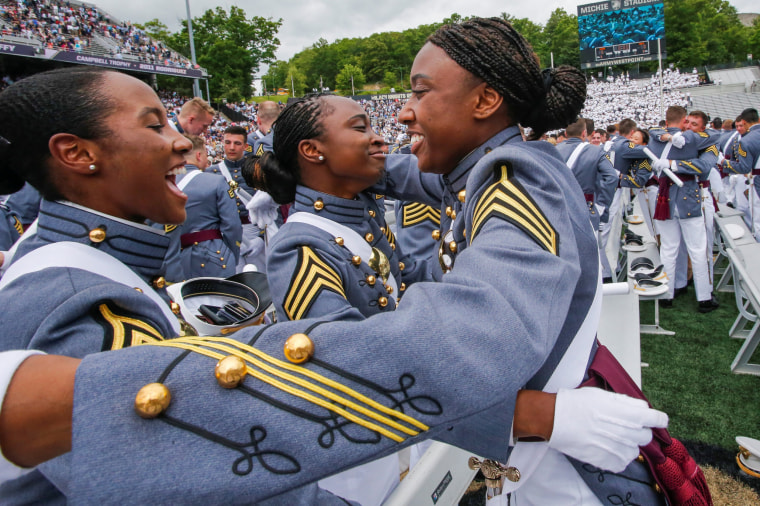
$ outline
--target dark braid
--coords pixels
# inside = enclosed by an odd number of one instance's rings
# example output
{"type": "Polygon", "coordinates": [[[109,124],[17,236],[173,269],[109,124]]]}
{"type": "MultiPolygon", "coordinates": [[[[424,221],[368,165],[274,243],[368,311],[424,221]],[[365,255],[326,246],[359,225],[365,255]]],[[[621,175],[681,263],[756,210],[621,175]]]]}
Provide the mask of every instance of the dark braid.
{"type": "Polygon", "coordinates": [[[11,193],[21,189],[25,180],[39,190],[45,198],[53,200],[62,198],[49,173],[48,161],[50,157],[48,142],[53,135],[60,133],[69,133],[84,139],[96,140],[111,135],[105,121],[115,107],[114,101],[105,96],[100,88],[108,71],[91,67],[73,67],[36,74],[13,84],[0,94],[0,194],[11,193]]]}
{"type": "Polygon", "coordinates": [[[548,130],[563,127],[574,121],[584,104],[586,93],[586,83],[583,74],[577,69],[567,66],[541,71],[537,57],[528,43],[507,21],[499,18],[474,18],[460,24],[444,25],[428,38],[429,42],[441,48],[460,66],[482,80],[504,97],[511,119],[533,130],[530,138],[538,138],[548,130]]]}
{"type": "Polygon", "coordinates": [[[317,138],[323,133],[321,120],[323,116],[331,113],[332,109],[326,103],[324,94],[311,94],[290,103],[281,112],[273,126],[273,153],[266,153],[261,157],[260,164],[263,181],[259,181],[259,186],[265,189],[278,204],[286,204],[292,202],[295,198],[296,185],[301,182],[300,171],[298,160],[298,146],[301,140],[317,138]]]}

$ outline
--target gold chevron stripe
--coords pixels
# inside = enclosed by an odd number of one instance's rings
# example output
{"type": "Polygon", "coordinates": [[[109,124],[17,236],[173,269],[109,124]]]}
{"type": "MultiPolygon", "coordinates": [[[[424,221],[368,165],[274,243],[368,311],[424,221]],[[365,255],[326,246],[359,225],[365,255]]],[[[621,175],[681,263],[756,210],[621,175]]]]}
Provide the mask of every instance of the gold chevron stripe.
{"type": "Polygon", "coordinates": [[[500,179],[486,190],[476,205],[473,217],[472,233],[470,243],[479,232],[486,221],[492,216],[499,216],[523,228],[536,242],[554,255],[558,255],[557,234],[542,212],[518,184],[509,180],[510,171],[506,165],[502,165],[500,179]]]}
{"type": "Polygon", "coordinates": [[[211,358],[220,359],[230,355],[238,356],[246,362],[248,374],[278,389],[336,413],[359,425],[379,433],[397,442],[402,442],[405,438],[392,430],[411,436],[418,435],[420,430],[429,430],[428,426],[404,413],[389,408],[373,400],[338,382],[325,377],[305,368],[279,360],[245,344],[228,338],[214,337],[187,337],[151,344],[189,350],[211,358]]]}
{"type": "Polygon", "coordinates": [[[737,151],[740,157],[745,157],[747,156],[747,152],[743,149],[742,148],[740,141],[737,146],[737,151]]]}
{"type": "Polygon", "coordinates": [[[164,229],[165,233],[170,233],[177,229],[177,225],[170,225],[166,224],[168,225],[164,225],[164,229]]]}
{"type": "Polygon", "coordinates": [[[391,246],[395,246],[396,242],[396,239],[394,234],[390,227],[386,224],[385,229],[385,235],[388,242],[391,246]]]}
{"type": "Polygon", "coordinates": [[[684,160],[680,160],[679,162],[695,171],[700,174],[703,172],[695,166],[695,165],[690,162],[684,160]]]}
{"type": "Polygon", "coordinates": [[[715,156],[719,156],[719,153],[717,148],[716,145],[712,145],[706,149],[705,152],[709,152],[714,154],[715,156]]]}
{"type": "Polygon", "coordinates": [[[421,203],[412,202],[403,206],[402,210],[403,214],[402,223],[402,227],[407,227],[429,220],[434,223],[436,227],[440,227],[441,215],[440,209],[433,208],[432,206],[428,206],[421,203]]]}
{"type": "Polygon", "coordinates": [[[298,265],[291,282],[283,306],[290,320],[298,320],[302,318],[314,300],[322,290],[331,290],[346,298],[341,277],[308,246],[300,246],[298,265]]]}

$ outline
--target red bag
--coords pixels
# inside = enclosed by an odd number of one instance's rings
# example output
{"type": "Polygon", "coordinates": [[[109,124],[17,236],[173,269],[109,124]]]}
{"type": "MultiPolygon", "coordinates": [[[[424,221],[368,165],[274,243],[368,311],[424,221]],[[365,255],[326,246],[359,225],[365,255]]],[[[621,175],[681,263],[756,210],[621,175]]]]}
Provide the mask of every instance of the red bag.
{"type": "MultiPolygon", "coordinates": [[[[712,506],[712,499],[703,472],[680,441],[671,437],[667,429],[653,429],[653,439],[649,444],[641,448],[641,454],[656,482],[671,505],[700,506],[712,506]]],[[[589,379],[581,384],[581,387],[597,387],[605,390],[623,394],[650,402],[625,370],[606,347],[600,344],[588,371],[589,379]]]]}

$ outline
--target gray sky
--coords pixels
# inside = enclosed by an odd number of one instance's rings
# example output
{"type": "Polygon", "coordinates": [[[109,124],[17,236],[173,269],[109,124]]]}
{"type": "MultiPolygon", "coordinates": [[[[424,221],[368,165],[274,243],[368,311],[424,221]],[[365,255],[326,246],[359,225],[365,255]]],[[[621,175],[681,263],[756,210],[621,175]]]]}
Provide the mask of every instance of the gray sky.
{"type": "MultiPolygon", "coordinates": [[[[219,6],[229,10],[230,6],[235,5],[243,9],[249,17],[255,15],[284,20],[279,32],[280,47],[276,54],[278,60],[287,60],[322,37],[330,43],[340,38],[364,37],[377,32],[398,31],[440,21],[454,13],[464,16],[495,16],[504,11],[518,18],[528,18],[537,23],[544,24],[554,9],[562,7],[569,13],[577,13],[578,4],[590,3],[594,0],[571,1],[555,0],[480,0],[476,2],[468,2],[449,0],[389,0],[369,2],[343,0],[272,0],[266,1],[240,0],[190,0],[191,16],[200,16],[205,10],[219,6]]],[[[180,22],[186,20],[186,2],[181,0],[90,0],[95,5],[119,19],[138,23],[157,18],[164,22],[172,32],[179,30],[180,22]]],[[[760,12],[755,0],[730,0],[740,13],[760,12]]]]}

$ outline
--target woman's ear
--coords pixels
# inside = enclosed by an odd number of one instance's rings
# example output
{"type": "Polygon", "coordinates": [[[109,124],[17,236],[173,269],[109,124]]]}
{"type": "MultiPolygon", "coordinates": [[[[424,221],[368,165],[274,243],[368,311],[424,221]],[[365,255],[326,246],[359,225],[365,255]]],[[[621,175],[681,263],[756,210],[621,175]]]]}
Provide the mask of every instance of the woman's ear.
{"type": "Polygon", "coordinates": [[[307,161],[311,163],[321,163],[324,159],[321,143],[315,139],[304,139],[299,142],[298,149],[299,155],[307,161]]]}
{"type": "Polygon", "coordinates": [[[503,97],[499,93],[486,83],[481,83],[477,88],[477,98],[473,114],[476,119],[485,119],[494,115],[502,106],[504,102],[503,97]]]}
{"type": "Polygon", "coordinates": [[[58,133],[51,137],[48,144],[51,155],[56,164],[74,172],[84,174],[91,174],[96,170],[91,167],[97,167],[95,144],[91,141],[83,139],[75,135],[66,133],[58,133]]]}

